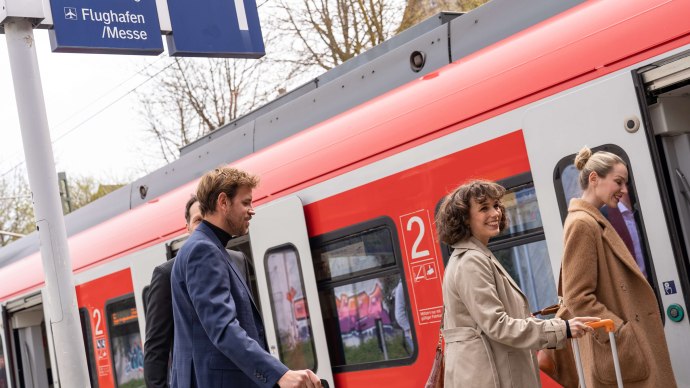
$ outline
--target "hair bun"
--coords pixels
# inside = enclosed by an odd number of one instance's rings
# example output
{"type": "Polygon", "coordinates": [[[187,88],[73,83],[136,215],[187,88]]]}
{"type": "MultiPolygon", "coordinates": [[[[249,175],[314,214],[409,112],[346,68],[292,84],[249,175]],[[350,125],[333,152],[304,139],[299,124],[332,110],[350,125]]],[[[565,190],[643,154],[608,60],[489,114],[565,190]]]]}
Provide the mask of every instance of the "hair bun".
{"type": "Polygon", "coordinates": [[[578,153],[575,158],[575,159],[574,163],[577,169],[581,171],[585,166],[587,162],[592,155],[592,151],[586,146],[585,145],[578,153]]]}

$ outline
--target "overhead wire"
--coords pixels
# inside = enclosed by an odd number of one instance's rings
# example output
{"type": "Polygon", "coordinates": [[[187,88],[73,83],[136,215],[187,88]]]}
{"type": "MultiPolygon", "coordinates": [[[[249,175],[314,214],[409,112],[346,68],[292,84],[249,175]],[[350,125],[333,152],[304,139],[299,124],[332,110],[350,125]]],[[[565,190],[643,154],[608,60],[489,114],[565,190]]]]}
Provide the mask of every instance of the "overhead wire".
{"type": "MultiPolygon", "coordinates": [[[[83,120],[51,141],[51,144],[54,144],[79,128],[109,108],[134,92],[139,88],[156,77],[161,73],[175,64],[172,62],[148,77],[143,81],[138,84],[103,107],[87,117],[83,120]]],[[[70,120],[75,117],[81,112],[94,105],[96,102],[101,100],[123,85],[139,75],[144,71],[164,59],[170,57],[162,56],[159,59],[153,62],[118,84],[87,105],[76,112],[56,125],[55,128],[59,127],[70,120]]],[[[1,174],[0,173],[0,178],[3,178],[24,164],[26,160],[22,160],[1,174]]]]}

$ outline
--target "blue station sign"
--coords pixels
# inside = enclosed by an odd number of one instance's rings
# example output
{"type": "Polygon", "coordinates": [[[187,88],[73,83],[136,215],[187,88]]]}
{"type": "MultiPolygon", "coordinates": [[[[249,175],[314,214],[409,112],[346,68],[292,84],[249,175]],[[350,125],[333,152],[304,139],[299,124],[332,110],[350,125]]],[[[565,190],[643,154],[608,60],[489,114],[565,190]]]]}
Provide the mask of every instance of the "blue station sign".
{"type": "Polygon", "coordinates": [[[166,36],[170,56],[192,56],[246,58],[260,58],[265,54],[265,50],[259,20],[257,8],[255,0],[167,0],[172,30],[172,34],[166,36]]]}
{"type": "Polygon", "coordinates": [[[84,53],[150,54],[157,55],[163,52],[163,46],[155,0],[50,0],[53,19],[53,28],[49,32],[52,51],[57,52],[84,53]]]}

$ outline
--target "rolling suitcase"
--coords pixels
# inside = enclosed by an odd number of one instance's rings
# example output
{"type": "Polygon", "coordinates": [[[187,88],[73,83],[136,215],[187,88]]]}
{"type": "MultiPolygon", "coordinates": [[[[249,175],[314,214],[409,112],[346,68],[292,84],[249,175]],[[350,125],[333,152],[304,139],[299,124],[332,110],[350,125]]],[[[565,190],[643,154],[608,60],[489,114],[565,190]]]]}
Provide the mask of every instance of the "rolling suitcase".
{"type": "MultiPolygon", "coordinates": [[[[615,337],[614,334],[615,330],[615,326],[612,320],[607,319],[586,324],[594,329],[603,327],[608,332],[613,356],[614,365],[618,388],[623,388],[622,378],[615,337]]],[[[575,359],[580,385],[581,388],[586,388],[583,369],[577,340],[573,338],[571,342],[575,359]]]]}

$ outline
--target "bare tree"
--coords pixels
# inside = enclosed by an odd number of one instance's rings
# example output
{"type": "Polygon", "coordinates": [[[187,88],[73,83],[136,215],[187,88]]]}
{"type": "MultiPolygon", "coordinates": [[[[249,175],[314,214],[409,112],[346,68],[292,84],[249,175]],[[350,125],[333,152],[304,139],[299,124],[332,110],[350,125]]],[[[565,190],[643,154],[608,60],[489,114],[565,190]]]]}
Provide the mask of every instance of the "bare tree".
{"type": "Polygon", "coordinates": [[[397,31],[398,33],[442,11],[467,12],[487,2],[489,0],[408,0],[404,11],[402,20],[397,31]]]}
{"type": "Polygon", "coordinates": [[[167,163],[176,159],[180,148],[251,110],[268,99],[268,93],[260,90],[260,61],[241,59],[214,59],[172,58],[168,66],[160,73],[155,86],[148,91],[140,93],[139,98],[142,104],[142,113],[151,136],[158,142],[159,154],[167,163]]]}
{"type": "Polygon", "coordinates": [[[157,144],[156,153],[167,163],[176,159],[180,148],[259,106],[274,97],[382,43],[403,29],[441,10],[467,10],[487,0],[431,1],[425,0],[304,0],[278,0],[261,3],[262,14],[271,16],[262,19],[263,31],[268,33],[265,39],[267,55],[260,60],[202,59],[171,59],[151,90],[140,94],[141,110],[147,129],[157,144]]]}
{"type": "Polygon", "coordinates": [[[394,34],[400,22],[400,14],[404,3],[400,0],[279,0],[274,4],[277,23],[276,27],[287,34],[293,43],[281,56],[280,60],[302,68],[316,67],[322,71],[330,69],[383,42],[394,34]]]}
{"type": "Polygon", "coordinates": [[[16,170],[10,175],[0,178],[0,231],[10,233],[0,233],[0,245],[1,247],[20,237],[11,234],[25,235],[30,233],[34,230],[35,226],[31,196],[27,180],[20,170],[16,170]]]}

